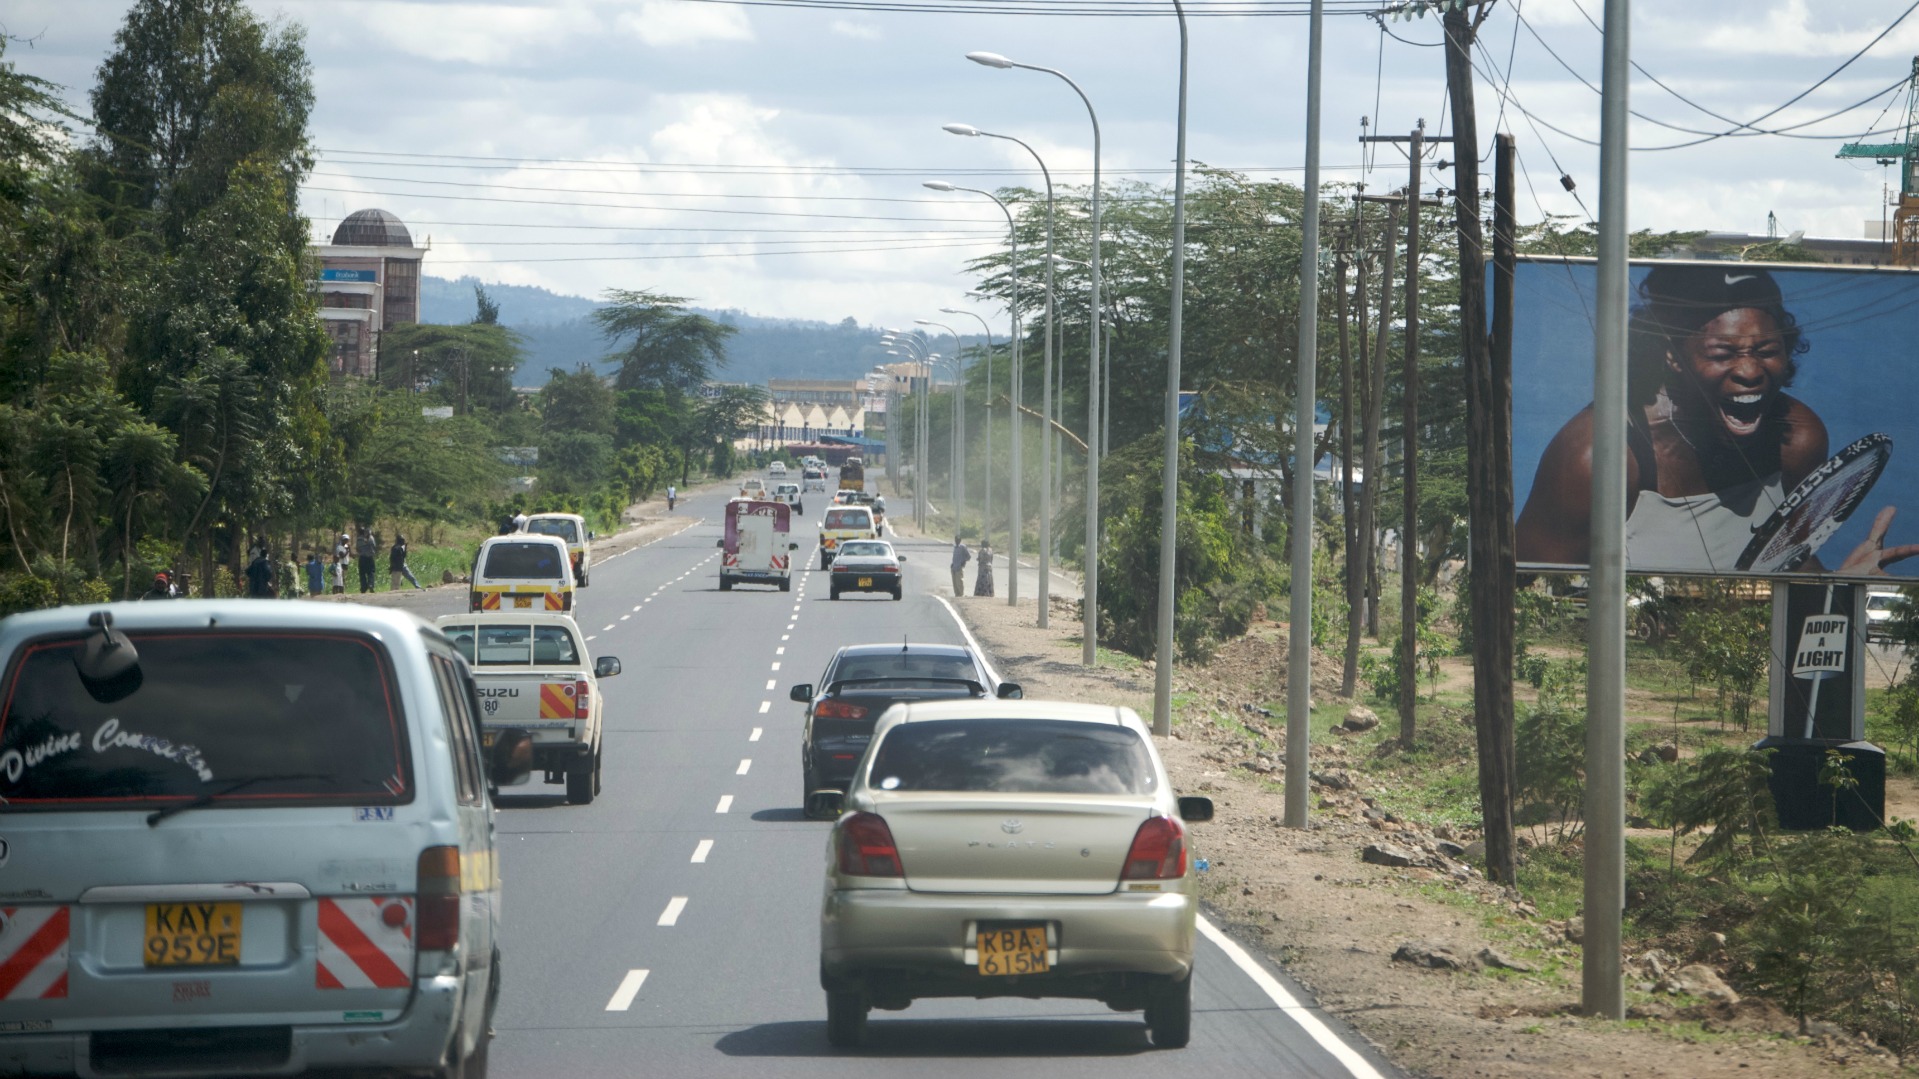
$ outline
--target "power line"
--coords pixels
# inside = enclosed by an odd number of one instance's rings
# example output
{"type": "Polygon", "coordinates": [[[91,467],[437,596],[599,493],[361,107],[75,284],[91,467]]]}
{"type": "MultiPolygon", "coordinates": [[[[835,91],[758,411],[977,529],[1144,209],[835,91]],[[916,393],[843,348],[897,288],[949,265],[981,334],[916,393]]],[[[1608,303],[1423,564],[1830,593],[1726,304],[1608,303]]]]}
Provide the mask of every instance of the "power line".
{"type": "MultiPolygon", "coordinates": [[[[743,6],[886,13],[992,15],[1029,15],[1069,17],[1173,17],[1173,12],[1156,0],[980,0],[684,0],[690,2],[743,6]]],[[[1301,17],[1311,14],[1311,0],[1188,0],[1185,13],[1190,17],[1301,17]]],[[[1374,0],[1324,0],[1327,15],[1370,15],[1376,5],[1374,0]]]]}
{"type": "MultiPolygon", "coordinates": [[[[593,159],[442,154],[333,148],[319,148],[320,158],[336,155],[385,159],[380,163],[409,168],[445,168],[458,169],[513,168],[531,171],[577,172],[629,172],[706,175],[828,176],[836,175],[917,178],[929,172],[966,177],[1027,176],[1031,169],[930,166],[785,165],[665,162],[618,162],[593,159]]],[[[1304,166],[1218,166],[1228,171],[1246,174],[1302,172],[1304,166]]],[[[1172,175],[1173,168],[1121,169],[1103,166],[1102,173],[1109,176],[1129,175],[1138,176],[1172,175]]],[[[1091,168],[1054,168],[1054,175],[1090,175],[1091,168]]],[[[344,166],[373,164],[369,162],[339,160],[334,163],[344,166]]]]}
{"type": "Polygon", "coordinates": [[[824,254],[837,255],[860,253],[900,253],[931,250],[972,248],[997,245],[980,242],[967,242],[858,248],[813,249],[788,249],[772,251],[708,252],[621,256],[595,256],[495,259],[434,259],[434,265],[472,265],[593,262],[625,262],[824,254]]]}

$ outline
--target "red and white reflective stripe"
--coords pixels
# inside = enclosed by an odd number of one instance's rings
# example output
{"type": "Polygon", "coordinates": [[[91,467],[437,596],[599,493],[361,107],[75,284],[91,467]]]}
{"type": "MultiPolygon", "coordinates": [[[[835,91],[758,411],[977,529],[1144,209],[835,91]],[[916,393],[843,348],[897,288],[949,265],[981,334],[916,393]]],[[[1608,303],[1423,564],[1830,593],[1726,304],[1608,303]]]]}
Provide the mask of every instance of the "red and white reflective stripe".
{"type": "Polygon", "coordinates": [[[59,999],[68,997],[68,971],[71,916],[66,906],[0,907],[4,922],[0,924],[0,1000],[59,999]]]}
{"type": "Polygon", "coordinates": [[[779,554],[772,555],[772,568],[777,569],[788,569],[788,556],[779,554]]]}
{"type": "Polygon", "coordinates": [[[723,567],[736,567],[738,564],[738,555],[731,553],[723,554],[723,567]]]}
{"type": "Polygon", "coordinates": [[[321,898],[318,902],[318,942],[316,958],[316,985],[322,989],[403,989],[412,986],[415,950],[413,938],[414,900],[410,896],[321,898]],[[387,908],[394,907],[405,913],[395,926],[387,923],[387,908]]]}

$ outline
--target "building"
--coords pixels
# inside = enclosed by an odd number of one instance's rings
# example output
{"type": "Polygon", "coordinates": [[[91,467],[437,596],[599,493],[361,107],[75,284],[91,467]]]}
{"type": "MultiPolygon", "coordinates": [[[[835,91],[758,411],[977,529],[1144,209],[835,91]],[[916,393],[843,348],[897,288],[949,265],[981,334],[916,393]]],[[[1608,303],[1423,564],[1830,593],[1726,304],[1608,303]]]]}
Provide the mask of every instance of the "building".
{"type": "Polygon", "coordinates": [[[828,380],[772,378],[768,380],[767,387],[770,399],[780,402],[850,407],[855,405],[864,388],[864,380],[828,380]]]}
{"type": "Polygon", "coordinates": [[[419,320],[422,263],[428,249],[415,246],[406,227],[395,215],[380,209],[364,209],[348,215],[335,230],[330,244],[318,245],[312,250],[320,265],[321,317],[332,343],[330,369],[334,374],[370,378],[379,374],[379,337],[386,329],[419,320]]]}

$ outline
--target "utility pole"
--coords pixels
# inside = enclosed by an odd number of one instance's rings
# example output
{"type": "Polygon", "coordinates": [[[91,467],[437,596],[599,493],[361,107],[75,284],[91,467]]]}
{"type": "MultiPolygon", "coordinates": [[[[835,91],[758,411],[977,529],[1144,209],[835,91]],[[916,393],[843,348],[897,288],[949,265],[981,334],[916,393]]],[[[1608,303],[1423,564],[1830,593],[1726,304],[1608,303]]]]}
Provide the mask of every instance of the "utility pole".
{"type": "Polygon", "coordinates": [[[1382,252],[1379,328],[1375,337],[1366,398],[1365,437],[1362,459],[1363,484],[1359,528],[1365,538],[1364,568],[1366,594],[1370,600],[1366,615],[1368,635],[1379,636],[1378,620],[1379,592],[1375,561],[1378,495],[1381,485],[1381,463],[1380,428],[1382,423],[1385,374],[1390,337],[1392,291],[1390,285],[1394,272],[1399,207],[1404,199],[1398,197],[1359,196],[1356,201],[1385,203],[1388,213],[1382,252]]]}
{"type": "Polygon", "coordinates": [[[1347,293],[1349,255],[1354,237],[1352,229],[1340,232],[1335,253],[1335,287],[1340,378],[1340,456],[1342,467],[1341,493],[1345,596],[1348,604],[1348,631],[1342,678],[1342,693],[1350,698],[1356,688],[1357,636],[1360,614],[1357,599],[1357,585],[1362,580],[1357,560],[1357,536],[1353,461],[1354,385],[1349,321],[1353,312],[1347,293]]]}
{"type": "MultiPolygon", "coordinates": [[[[1510,438],[1510,375],[1502,386],[1495,367],[1486,329],[1485,246],[1479,206],[1478,146],[1471,53],[1477,29],[1489,9],[1482,4],[1474,10],[1455,5],[1441,16],[1446,40],[1445,67],[1456,142],[1454,206],[1459,243],[1460,340],[1467,397],[1470,609],[1473,632],[1474,723],[1488,879],[1498,883],[1515,884],[1513,797],[1515,763],[1513,695],[1514,539],[1510,438]]],[[[1502,136],[1502,152],[1511,149],[1510,136],[1502,136]]],[[[1502,238],[1510,250],[1510,231],[1502,238]]]]}

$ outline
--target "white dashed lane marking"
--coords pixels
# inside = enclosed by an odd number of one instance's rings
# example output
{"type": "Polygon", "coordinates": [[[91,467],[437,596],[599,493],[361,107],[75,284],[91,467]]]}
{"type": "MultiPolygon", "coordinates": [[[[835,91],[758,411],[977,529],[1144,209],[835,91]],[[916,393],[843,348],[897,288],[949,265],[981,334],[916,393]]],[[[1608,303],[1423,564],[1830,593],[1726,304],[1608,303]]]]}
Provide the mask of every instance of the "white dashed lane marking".
{"type": "Polygon", "coordinates": [[[765,689],[770,690],[776,688],[776,680],[772,679],[768,679],[765,689]]]}
{"type": "Polygon", "coordinates": [[[744,775],[748,774],[752,763],[751,759],[742,759],[736,771],[736,775],[744,775]]]}
{"type": "Polygon", "coordinates": [[[688,901],[687,897],[676,896],[671,898],[658,920],[657,925],[667,927],[676,925],[681,914],[687,906],[688,901]]]}
{"type": "Polygon", "coordinates": [[[764,701],[760,703],[759,714],[767,714],[770,710],[771,701],[764,701]]]}
{"type": "Polygon", "coordinates": [[[715,812],[718,814],[724,814],[729,812],[734,800],[734,796],[730,795],[724,795],[719,798],[715,812]]]}
{"type": "Polygon", "coordinates": [[[608,632],[615,628],[615,624],[609,624],[602,627],[602,632],[608,632]]]}
{"type": "Polygon", "coordinates": [[[634,969],[628,971],[606,1006],[605,1011],[625,1011],[629,1009],[650,972],[645,969],[634,969]]]}
{"type": "Polygon", "coordinates": [[[763,728],[754,727],[749,736],[749,742],[755,742],[759,741],[763,733],[763,728]]]}
{"type": "Polygon", "coordinates": [[[690,860],[694,864],[704,864],[714,845],[714,841],[710,839],[703,839],[698,842],[690,860]]]}
{"type": "Polygon", "coordinates": [[[776,655],[783,655],[785,652],[785,646],[781,646],[776,648],[776,655]]]}
{"type": "Polygon", "coordinates": [[[629,620],[631,618],[631,614],[619,616],[621,621],[629,620]]]}
{"type": "Polygon", "coordinates": [[[771,664],[771,671],[780,671],[782,664],[776,661],[771,664]]]}

